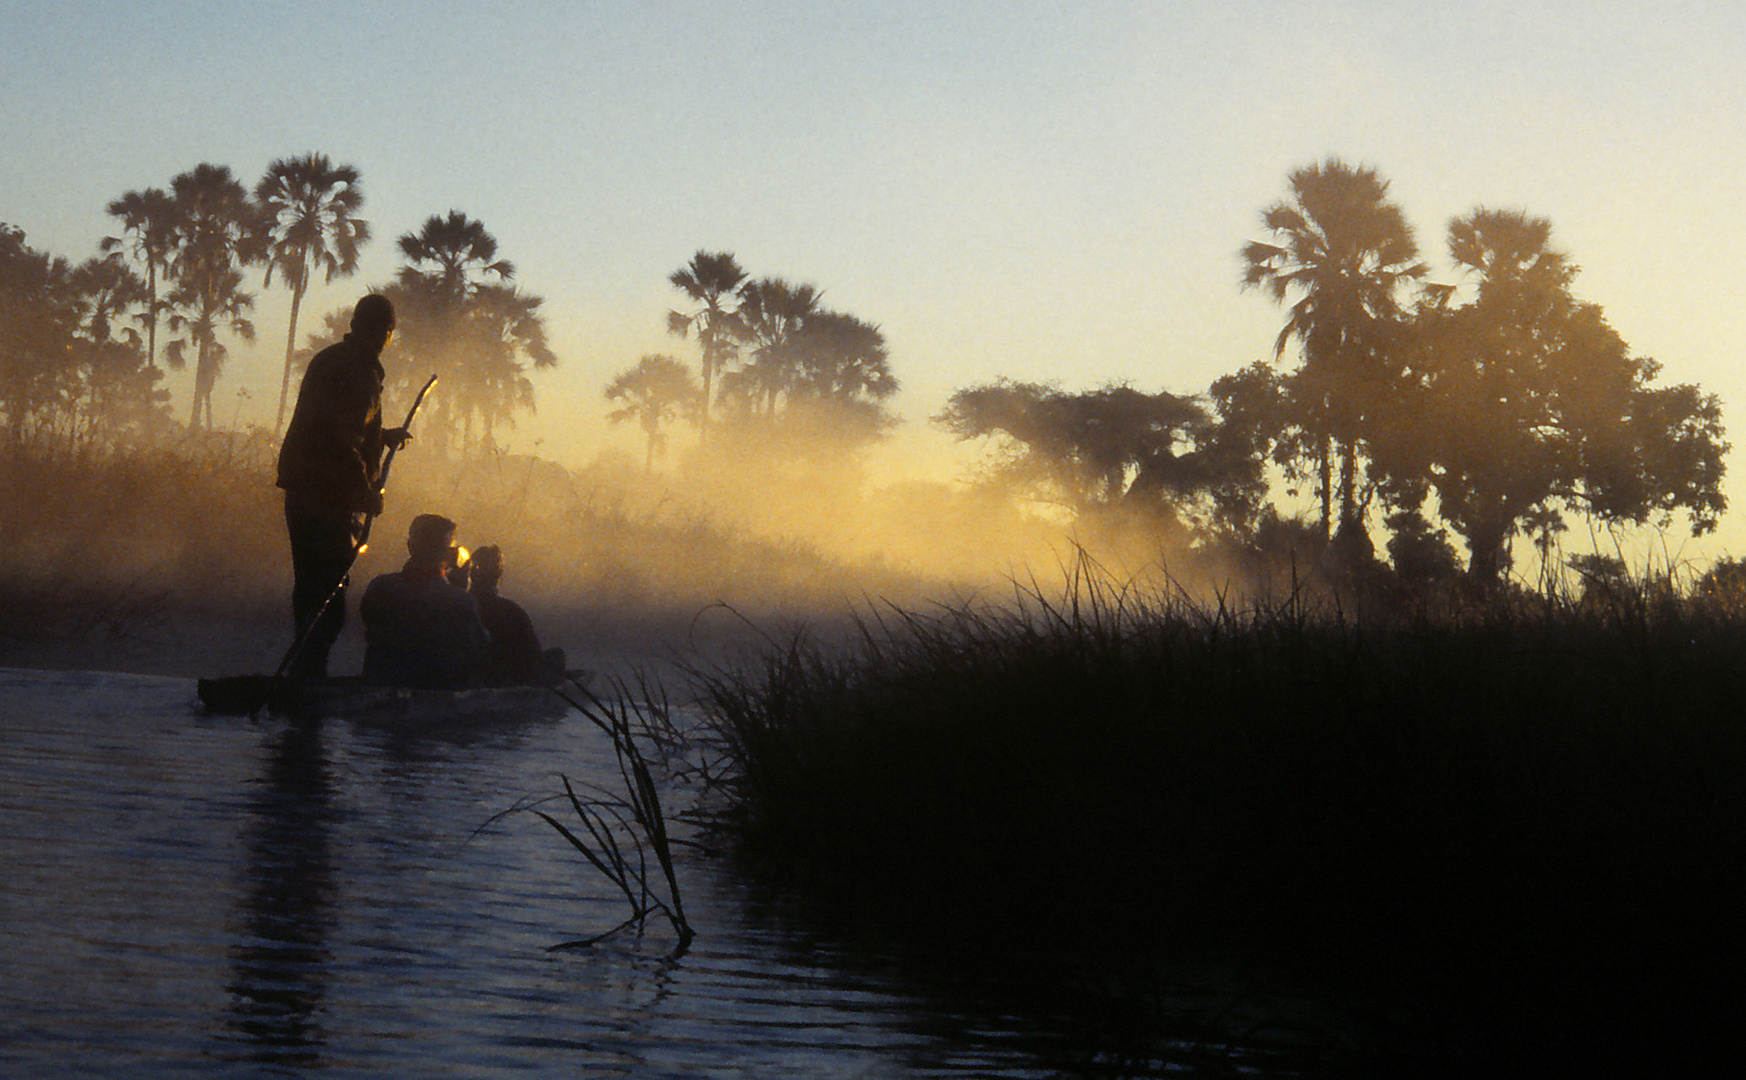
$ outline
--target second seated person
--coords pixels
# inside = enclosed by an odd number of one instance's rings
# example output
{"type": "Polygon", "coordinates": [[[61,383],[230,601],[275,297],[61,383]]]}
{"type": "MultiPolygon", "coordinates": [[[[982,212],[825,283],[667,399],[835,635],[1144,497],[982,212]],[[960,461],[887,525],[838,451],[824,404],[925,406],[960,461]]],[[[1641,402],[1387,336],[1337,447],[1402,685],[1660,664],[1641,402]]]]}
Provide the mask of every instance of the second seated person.
{"type": "Polygon", "coordinates": [[[447,575],[459,566],[461,551],[455,547],[456,523],[437,514],[421,514],[411,522],[407,542],[409,557],[401,571],[377,576],[371,581],[359,605],[366,636],[363,678],[366,683],[429,689],[463,689],[473,684],[474,670],[491,642],[473,598],[465,588],[451,583],[447,575]]]}

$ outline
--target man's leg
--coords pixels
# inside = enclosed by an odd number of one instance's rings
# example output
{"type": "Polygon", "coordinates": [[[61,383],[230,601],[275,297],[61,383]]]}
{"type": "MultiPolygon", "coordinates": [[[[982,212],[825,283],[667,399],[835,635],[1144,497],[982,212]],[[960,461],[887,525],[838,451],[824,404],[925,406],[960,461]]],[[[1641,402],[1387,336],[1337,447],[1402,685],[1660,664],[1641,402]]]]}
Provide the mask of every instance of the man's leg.
{"type": "Polygon", "coordinates": [[[294,577],[293,596],[294,631],[303,637],[298,653],[292,658],[291,677],[301,680],[326,678],[329,654],[345,623],[346,576],[352,566],[357,527],[357,515],[302,507],[288,494],[286,502],[287,529],[291,544],[294,577]]]}

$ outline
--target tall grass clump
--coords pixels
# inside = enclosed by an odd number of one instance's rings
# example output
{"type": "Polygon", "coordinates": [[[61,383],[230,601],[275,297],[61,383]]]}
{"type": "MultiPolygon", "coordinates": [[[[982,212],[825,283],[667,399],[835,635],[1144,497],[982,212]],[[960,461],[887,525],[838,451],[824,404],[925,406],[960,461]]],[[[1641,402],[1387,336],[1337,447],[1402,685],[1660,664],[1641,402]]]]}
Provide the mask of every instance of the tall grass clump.
{"type": "Polygon", "coordinates": [[[1416,1001],[1441,1025],[1515,1034],[1572,1050],[1599,1045],[1579,1033],[1703,1028],[1743,1000],[1730,986],[1745,951],[1746,845],[1746,623],[1731,609],[1648,589],[1575,604],[1529,597],[1429,615],[1394,610],[1357,617],[1334,601],[1192,601],[1179,592],[1123,586],[1086,567],[1059,593],[1021,587],[1007,603],[868,612],[848,645],[796,636],[771,643],[755,664],[698,673],[723,795],[719,819],[753,863],[905,927],[991,943],[1053,943],[1082,955],[1245,964],[1351,992],[1416,1001]]]}
{"type": "Polygon", "coordinates": [[[629,913],[623,921],[606,931],[552,946],[553,950],[584,949],[629,928],[642,931],[651,915],[664,918],[678,938],[676,953],[682,953],[696,935],[684,912],[669,826],[648,754],[668,755],[676,739],[666,702],[646,683],[635,696],[621,683],[611,699],[596,695],[582,682],[574,681],[554,692],[609,739],[619,780],[617,787],[559,778],[565,794],[518,806],[505,813],[530,812],[548,824],[624,896],[629,913]],[[564,807],[555,815],[548,807],[564,807]]]}

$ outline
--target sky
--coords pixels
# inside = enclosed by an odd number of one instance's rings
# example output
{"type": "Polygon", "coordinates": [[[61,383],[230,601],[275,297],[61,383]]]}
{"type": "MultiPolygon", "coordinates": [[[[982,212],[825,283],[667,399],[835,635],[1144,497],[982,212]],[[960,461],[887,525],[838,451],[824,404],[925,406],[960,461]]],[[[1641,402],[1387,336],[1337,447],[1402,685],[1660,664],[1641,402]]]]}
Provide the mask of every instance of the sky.
{"type": "MultiPolygon", "coordinates": [[[[1445,243],[1447,221],[1482,205],[1549,217],[1555,240],[1583,270],[1574,291],[1599,304],[1634,350],[1662,362],[1662,382],[1696,382],[1746,416],[1746,376],[1735,327],[1746,301],[1746,220],[1739,185],[1746,168],[1746,7],[1734,1],[1691,3],[1121,2],[513,2],[111,2],[0,0],[0,221],[23,229],[31,245],[78,261],[116,228],[104,205],[206,161],[226,165],[251,186],[272,160],[317,150],[360,169],[374,240],[356,277],[313,292],[306,313],[346,306],[400,265],[394,238],[453,208],[482,222],[544,308],[560,367],[535,377],[539,413],[520,421],[508,443],[576,464],[632,438],[605,431],[603,385],[647,352],[694,353],[666,332],[666,312],[683,299],[666,279],[698,250],[731,251],[750,272],[817,284],[827,305],[880,325],[904,389],[893,404],[907,423],[882,456],[892,476],[959,473],[967,460],[930,421],[953,391],[1003,376],[1085,390],[1114,381],[1188,394],[1270,352],[1284,315],[1264,293],[1240,289],[1242,244],[1262,237],[1260,211],[1285,196],[1288,171],[1333,156],[1379,169],[1412,224],[1437,280],[1456,281],[1445,243]]],[[[289,300],[275,288],[257,304],[258,345],[238,345],[213,400],[220,424],[271,421],[289,300]]],[[[1701,552],[1746,552],[1746,492],[1739,453],[1730,456],[1734,508],[1701,552]]],[[[171,383],[179,416],[188,410],[186,377],[171,383]]]]}

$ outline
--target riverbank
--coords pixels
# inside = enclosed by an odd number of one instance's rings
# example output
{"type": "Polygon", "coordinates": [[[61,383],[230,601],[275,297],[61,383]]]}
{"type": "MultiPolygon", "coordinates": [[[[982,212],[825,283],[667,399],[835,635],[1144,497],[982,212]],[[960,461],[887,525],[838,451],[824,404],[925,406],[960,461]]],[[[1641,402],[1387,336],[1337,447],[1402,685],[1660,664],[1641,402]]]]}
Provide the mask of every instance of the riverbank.
{"type": "Polygon", "coordinates": [[[866,624],[855,649],[823,648],[797,635],[752,668],[701,673],[723,793],[719,822],[748,860],[772,878],[915,939],[945,940],[998,957],[1003,942],[1052,942],[1110,973],[1217,963],[1376,1008],[1398,1026],[1395,1047],[1425,1068],[1553,1075],[1603,1063],[1676,1067],[1730,1054],[1746,935],[1737,916],[1746,895],[1746,724],[1746,621],[1718,607],[1643,593],[1585,606],[1531,599],[1444,614],[1361,618],[1294,600],[1233,610],[1091,586],[1065,600],[1025,594],[1013,606],[890,614],[866,624]]]}

